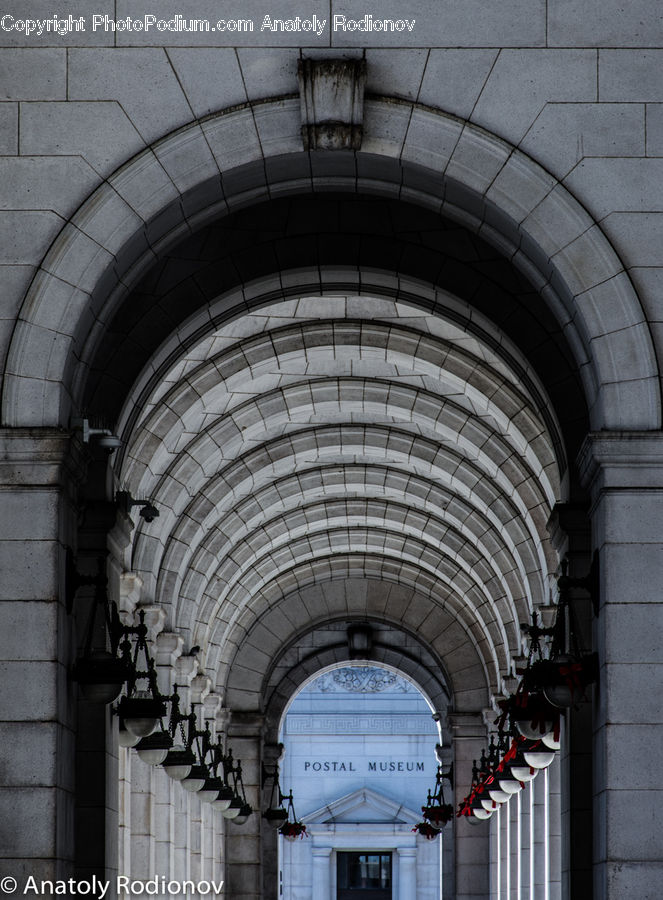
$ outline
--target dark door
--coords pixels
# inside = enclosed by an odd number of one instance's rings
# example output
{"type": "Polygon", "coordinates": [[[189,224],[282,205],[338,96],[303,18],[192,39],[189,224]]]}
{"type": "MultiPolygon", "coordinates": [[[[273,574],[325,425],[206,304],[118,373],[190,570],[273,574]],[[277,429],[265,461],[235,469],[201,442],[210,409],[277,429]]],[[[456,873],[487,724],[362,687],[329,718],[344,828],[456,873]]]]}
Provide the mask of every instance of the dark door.
{"type": "Polygon", "coordinates": [[[337,854],[337,900],[392,900],[392,860],[391,853],[367,852],[344,852],[337,854]]]}

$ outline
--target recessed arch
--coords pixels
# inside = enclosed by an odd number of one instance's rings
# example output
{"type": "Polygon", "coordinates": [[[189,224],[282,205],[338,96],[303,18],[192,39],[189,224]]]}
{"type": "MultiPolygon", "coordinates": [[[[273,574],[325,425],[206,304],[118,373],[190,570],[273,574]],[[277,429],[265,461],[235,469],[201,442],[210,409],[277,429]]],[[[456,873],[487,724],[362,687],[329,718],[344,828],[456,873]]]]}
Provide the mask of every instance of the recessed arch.
{"type": "Polygon", "coordinates": [[[275,101],[220,114],[169,135],[117,171],[72,218],[51,247],[26,296],[11,342],[3,391],[3,422],[8,425],[67,425],[71,412],[80,410],[90,366],[114,312],[138,278],[164,250],[209,221],[244,204],[333,184],[413,201],[460,221],[502,250],[540,292],[565,335],[582,379],[593,428],[649,429],[661,426],[656,360],[643,312],[624,268],[598,226],[562,186],[528,157],[475,127],[437,111],[392,101],[389,109],[402,108],[408,133],[380,133],[380,111],[386,101],[376,98],[368,102],[370,125],[361,154],[301,154],[296,100],[275,101]],[[269,142],[261,145],[261,132],[269,121],[271,130],[269,142]],[[629,379],[624,379],[620,360],[629,359],[629,379]]]}

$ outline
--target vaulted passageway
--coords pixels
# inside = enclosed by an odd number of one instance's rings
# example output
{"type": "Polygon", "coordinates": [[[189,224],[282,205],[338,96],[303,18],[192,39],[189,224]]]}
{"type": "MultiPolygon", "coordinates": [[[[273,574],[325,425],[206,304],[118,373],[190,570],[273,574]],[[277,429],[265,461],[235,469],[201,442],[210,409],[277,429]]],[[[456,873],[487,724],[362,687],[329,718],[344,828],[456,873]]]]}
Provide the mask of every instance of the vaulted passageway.
{"type": "MultiPolygon", "coordinates": [[[[525,647],[521,626],[536,610],[551,616],[560,558],[569,551],[574,571],[584,572],[590,549],[586,484],[604,484],[594,472],[613,460],[611,446],[583,444],[590,429],[646,429],[659,424],[658,385],[651,343],[630,283],[600,231],[555,181],[514,149],[449,117],[406,105],[413,122],[421,126],[416,147],[400,157],[376,120],[367,130],[366,153],[304,153],[287,115],[272,157],[249,142],[235,149],[237,166],[220,174],[216,151],[247,118],[289,108],[287,100],[235,111],[177,133],[112,177],[66,227],[33,282],[12,342],[3,394],[5,423],[63,440],[57,426],[71,427],[80,462],[67,485],[60,542],[76,550],[78,567],[90,571],[108,553],[109,591],[127,625],[143,611],[163,693],[178,685],[182,699],[241,760],[249,802],[261,808],[261,765],[276,758],[280,717],[296,690],[323,668],[352,661],[384,664],[414,679],[444,713],[443,751],[456,770],[455,801],[462,800],[503,698],[512,692],[525,647]],[[79,439],[82,417],[105,417],[123,443],[114,456],[79,439]],[[141,517],[115,503],[117,490],[157,506],[159,517],[141,517]],[[372,643],[358,652],[347,635],[356,626],[371,627],[372,643]],[[46,355],[38,351],[53,324],[55,296],[59,330],[46,355]],[[448,159],[439,167],[440,134],[457,138],[448,159]],[[98,231],[98,210],[106,210],[105,233],[98,231]],[[586,253],[594,260],[588,270],[577,262],[586,253]],[[618,375],[626,357],[629,378],[618,375]]],[[[165,876],[211,872],[223,877],[232,900],[271,900],[278,892],[274,847],[257,812],[237,827],[117,744],[116,718],[79,703],[78,722],[69,696],[58,727],[78,741],[79,757],[103,760],[76,799],[58,798],[79,829],[74,858],[80,872],[119,868],[145,878],[157,863],[165,876]]],[[[536,803],[545,811],[547,865],[534,877],[511,850],[502,823],[451,825],[444,898],[504,897],[504,882],[536,897],[591,896],[591,704],[568,716],[560,765],[536,803]]],[[[77,653],[70,619],[65,620],[62,656],[68,666],[77,653]]],[[[372,100],[375,116],[390,103],[372,100]]]]}

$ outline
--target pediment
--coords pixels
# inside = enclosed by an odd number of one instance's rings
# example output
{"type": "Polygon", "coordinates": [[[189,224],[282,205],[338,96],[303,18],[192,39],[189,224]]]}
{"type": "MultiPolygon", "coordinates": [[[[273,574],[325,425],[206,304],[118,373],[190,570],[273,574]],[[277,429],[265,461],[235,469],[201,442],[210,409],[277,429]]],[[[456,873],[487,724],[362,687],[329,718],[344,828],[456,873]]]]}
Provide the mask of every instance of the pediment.
{"type": "Polygon", "coordinates": [[[364,823],[415,824],[422,818],[420,814],[389,798],[369,788],[361,788],[332,802],[324,807],[313,812],[305,817],[306,824],[360,824],[364,823]]]}

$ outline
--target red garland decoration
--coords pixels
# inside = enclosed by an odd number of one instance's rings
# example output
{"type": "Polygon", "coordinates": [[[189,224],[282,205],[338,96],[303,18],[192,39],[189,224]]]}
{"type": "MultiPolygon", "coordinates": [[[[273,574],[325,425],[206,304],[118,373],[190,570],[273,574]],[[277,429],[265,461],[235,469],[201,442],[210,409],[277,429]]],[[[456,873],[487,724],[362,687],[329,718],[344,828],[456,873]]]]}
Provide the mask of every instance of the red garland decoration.
{"type": "Polygon", "coordinates": [[[428,820],[435,826],[439,828],[445,826],[453,817],[454,813],[452,804],[442,804],[444,805],[422,807],[422,811],[424,818],[428,820]]]}
{"type": "Polygon", "coordinates": [[[413,832],[418,833],[423,836],[428,840],[434,840],[440,833],[440,829],[437,828],[429,823],[424,821],[417,824],[412,830],[413,832]]]}
{"type": "Polygon", "coordinates": [[[302,839],[307,836],[307,833],[305,824],[301,822],[286,822],[279,830],[284,837],[289,840],[295,840],[298,836],[302,839]]]}

